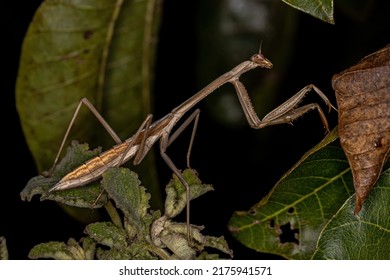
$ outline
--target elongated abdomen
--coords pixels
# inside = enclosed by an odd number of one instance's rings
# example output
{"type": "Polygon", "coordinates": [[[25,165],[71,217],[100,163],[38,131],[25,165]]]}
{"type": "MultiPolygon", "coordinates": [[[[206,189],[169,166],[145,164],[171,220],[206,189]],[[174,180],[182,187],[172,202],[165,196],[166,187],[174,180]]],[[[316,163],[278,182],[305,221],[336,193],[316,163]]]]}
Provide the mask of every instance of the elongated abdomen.
{"type": "MultiPolygon", "coordinates": [[[[54,186],[49,190],[51,191],[62,190],[74,188],[85,185],[100,178],[102,175],[109,167],[118,166],[126,149],[129,144],[128,140],[126,142],[119,144],[84,163],[66,175],[54,186]]],[[[139,145],[135,145],[129,149],[129,150],[121,163],[125,162],[132,158],[138,149],[139,145]]]]}

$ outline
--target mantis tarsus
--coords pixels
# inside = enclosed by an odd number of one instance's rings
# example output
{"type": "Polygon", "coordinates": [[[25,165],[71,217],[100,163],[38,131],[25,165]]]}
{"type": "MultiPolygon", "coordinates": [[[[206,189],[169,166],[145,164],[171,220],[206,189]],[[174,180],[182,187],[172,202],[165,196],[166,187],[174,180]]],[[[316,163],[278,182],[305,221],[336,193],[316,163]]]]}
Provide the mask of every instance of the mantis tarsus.
{"type": "Polygon", "coordinates": [[[171,132],[180,119],[199,102],[222,85],[229,83],[233,84],[245,115],[250,126],[257,129],[276,124],[289,123],[310,110],[317,109],[325,128],[329,131],[328,125],[325,115],[318,104],[314,103],[296,108],[299,103],[312,88],[324,101],[328,106],[330,111],[333,107],[327,97],[314,85],[307,86],[268,114],[261,121],[257,116],[245,87],[239,80],[242,74],[258,67],[270,69],[274,65],[260,52],[253,55],[250,60],[242,62],[231,70],[220,76],[174,109],[164,117],[152,123],[152,117],[150,113],[133,136],[122,142],[110,126],[87,99],[82,99],[76,109],[65,135],[51,170],[54,169],[64,145],[81,105],[86,105],[102,124],[117,143],[117,145],[88,161],[65,176],[55,185],[49,191],[56,191],[79,187],[97,179],[110,167],[120,165],[134,157],[133,163],[137,165],[141,162],[156,141],[160,140],[160,153],[163,159],[186,188],[186,215],[188,232],[186,237],[190,241],[190,187],[166,152],[167,148],[182,132],[190,123],[194,122],[194,127],[187,155],[187,163],[189,167],[189,157],[199,116],[200,110],[196,109],[177,129],[172,135],[171,132]]]}

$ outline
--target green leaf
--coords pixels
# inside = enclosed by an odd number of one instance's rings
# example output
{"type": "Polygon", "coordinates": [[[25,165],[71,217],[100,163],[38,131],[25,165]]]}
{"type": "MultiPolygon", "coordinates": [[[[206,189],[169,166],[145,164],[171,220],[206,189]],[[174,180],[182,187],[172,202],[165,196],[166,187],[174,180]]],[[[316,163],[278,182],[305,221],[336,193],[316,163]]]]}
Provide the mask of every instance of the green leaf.
{"type": "Polygon", "coordinates": [[[218,250],[223,252],[233,258],[233,252],[229,247],[227,242],[223,236],[219,237],[210,236],[206,236],[206,240],[205,245],[207,247],[214,248],[218,250]]]}
{"type": "MultiPolygon", "coordinates": [[[[156,251],[151,250],[152,246],[148,243],[146,241],[142,242],[134,242],[129,245],[127,249],[127,253],[128,251],[131,256],[131,260],[153,260],[164,259],[168,259],[168,256],[164,255],[160,256],[160,258],[157,258],[158,254],[154,254],[156,251]]],[[[157,253],[162,254],[162,249],[161,251],[157,253]]]]}
{"type": "Polygon", "coordinates": [[[66,245],[64,242],[57,242],[51,241],[53,242],[42,243],[37,245],[32,248],[28,256],[29,258],[34,259],[43,258],[48,259],[50,258],[60,260],[78,260],[85,259],[84,251],[75,240],[71,238],[66,245]]]}
{"type": "MultiPolygon", "coordinates": [[[[173,174],[173,177],[170,181],[166,187],[166,193],[167,195],[165,203],[165,215],[171,218],[176,216],[181,213],[186,206],[187,197],[187,193],[186,189],[177,176],[173,174]]],[[[206,184],[202,184],[201,180],[197,176],[196,172],[191,169],[187,169],[183,171],[182,175],[190,187],[190,200],[194,199],[204,194],[209,191],[214,190],[212,185],[206,184]]]]}
{"type": "Polygon", "coordinates": [[[84,250],[86,260],[93,260],[95,256],[97,242],[96,244],[95,240],[90,237],[84,237],[82,241],[82,246],[84,250]]]}
{"type": "MultiPolygon", "coordinates": [[[[135,132],[146,114],[150,112],[150,98],[156,37],[159,21],[160,1],[152,0],[133,1],[129,0],[66,0],[62,1],[46,0],[37,10],[24,38],[16,87],[16,103],[22,126],[28,146],[35,160],[38,170],[42,172],[51,166],[77,105],[81,99],[85,97],[92,102],[105,119],[117,133],[121,139],[125,139],[135,132]]],[[[69,138],[89,143],[94,146],[100,145],[106,147],[112,146],[113,140],[89,111],[85,108],[81,108],[69,138]]],[[[147,179],[151,187],[156,187],[157,183],[153,157],[148,157],[147,179]]]]}
{"type": "Polygon", "coordinates": [[[185,235],[171,232],[169,234],[161,236],[160,238],[163,243],[174,253],[174,258],[182,259],[187,260],[194,259],[196,255],[196,250],[190,246],[189,245],[185,235]]]}
{"type": "Polygon", "coordinates": [[[214,254],[210,254],[206,251],[206,247],[213,248],[222,252],[231,257],[233,257],[233,252],[229,247],[224,237],[216,237],[204,235],[200,232],[205,228],[202,226],[190,225],[190,243],[187,238],[188,228],[186,223],[179,223],[168,220],[168,216],[163,216],[154,222],[151,228],[151,241],[157,246],[161,248],[167,248],[174,254],[169,258],[186,259],[212,259],[219,258],[219,255],[214,254]],[[196,253],[200,253],[198,257],[196,253]]]}
{"type": "Polygon", "coordinates": [[[388,202],[390,195],[390,165],[388,164],[366,201],[361,212],[357,215],[353,215],[355,204],[355,195],[351,196],[330,221],[321,233],[313,259],[337,259],[388,260],[390,259],[390,210],[388,202]]]}
{"type": "Polygon", "coordinates": [[[309,14],[312,16],[329,23],[334,24],[333,5],[333,0],[281,0],[284,2],[299,10],[309,14]]]}
{"type": "Polygon", "coordinates": [[[8,260],[8,252],[7,248],[6,239],[2,236],[0,236],[0,260],[8,260]]]}
{"type": "Polygon", "coordinates": [[[140,231],[143,227],[143,219],[147,213],[149,205],[150,194],[146,192],[146,189],[142,186],[137,174],[125,168],[109,168],[103,176],[102,184],[109,196],[111,198],[115,201],[116,207],[120,209],[125,215],[129,223],[135,226],[140,231]]]}
{"type": "Polygon", "coordinates": [[[106,195],[102,195],[98,201],[97,199],[101,193],[102,189],[99,182],[95,182],[82,187],[60,191],[48,192],[51,187],[61,179],[64,175],[89,159],[99,154],[100,150],[98,149],[92,151],[88,150],[88,144],[79,144],[74,141],[71,146],[67,148],[67,153],[55,169],[51,177],[45,177],[40,175],[32,178],[27,184],[20,194],[22,199],[30,201],[34,195],[39,194],[41,195],[40,200],[53,200],[67,205],[88,208],[96,208],[100,207],[105,203],[107,199],[106,195]]]}
{"type": "Polygon", "coordinates": [[[246,212],[235,212],[229,223],[230,232],[244,245],[257,251],[277,254],[292,259],[307,259],[311,257],[315,249],[319,234],[328,221],[344,203],[347,198],[354,192],[350,170],[348,163],[338,141],[333,142],[337,137],[337,132],[335,128],[324,140],[305,155],[293,168],[288,171],[274,187],[271,192],[256,205],[246,212]]]}
{"type": "Polygon", "coordinates": [[[144,241],[136,240],[127,246],[128,247],[116,248],[114,247],[108,250],[98,247],[96,255],[97,259],[106,260],[126,260],[124,259],[131,260],[155,260],[159,259],[148,250],[152,246],[144,241]]]}
{"type": "Polygon", "coordinates": [[[107,246],[111,248],[115,247],[115,248],[119,249],[127,246],[126,238],[126,234],[124,230],[120,228],[109,222],[99,222],[97,223],[93,223],[88,225],[85,230],[88,235],[99,243],[107,246]]]}

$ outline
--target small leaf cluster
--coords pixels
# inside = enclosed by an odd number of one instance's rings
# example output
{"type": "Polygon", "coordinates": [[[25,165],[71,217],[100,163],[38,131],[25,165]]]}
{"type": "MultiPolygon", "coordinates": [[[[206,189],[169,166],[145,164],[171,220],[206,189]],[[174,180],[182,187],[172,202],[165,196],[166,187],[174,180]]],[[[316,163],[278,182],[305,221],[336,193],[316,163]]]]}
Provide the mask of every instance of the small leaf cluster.
{"type": "MultiPolygon", "coordinates": [[[[150,195],[141,184],[137,174],[127,168],[113,167],[108,169],[103,175],[101,182],[97,182],[78,188],[63,191],[49,192],[50,188],[67,172],[87,159],[97,154],[100,150],[88,151],[88,145],[83,145],[73,142],[66,155],[54,171],[52,177],[37,176],[31,179],[21,194],[22,199],[31,200],[32,196],[40,193],[42,200],[49,199],[73,206],[94,208],[103,206],[109,215],[111,220],[92,223],[87,225],[84,232],[87,235],[77,242],[73,237],[69,239],[66,243],[53,241],[36,245],[29,253],[29,258],[36,259],[40,258],[65,259],[220,259],[219,253],[209,253],[204,249],[208,248],[232,258],[232,252],[224,238],[205,235],[201,233],[204,227],[174,221],[173,219],[186,208],[186,189],[175,175],[166,187],[166,197],[164,213],[151,210],[149,204],[150,195]]],[[[190,186],[190,200],[194,199],[207,192],[213,190],[212,186],[201,182],[194,170],[188,169],[181,173],[190,186]]]]}

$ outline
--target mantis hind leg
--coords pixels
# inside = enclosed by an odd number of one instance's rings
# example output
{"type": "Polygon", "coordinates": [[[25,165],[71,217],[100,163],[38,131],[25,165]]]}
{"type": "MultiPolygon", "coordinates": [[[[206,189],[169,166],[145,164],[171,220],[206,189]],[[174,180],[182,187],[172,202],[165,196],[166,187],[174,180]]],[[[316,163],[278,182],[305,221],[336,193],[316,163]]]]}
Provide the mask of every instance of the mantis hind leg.
{"type": "Polygon", "coordinates": [[[169,137],[168,142],[166,147],[170,146],[183,131],[189,126],[191,122],[194,122],[193,128],[187,153],[186,156],[187,163],[187,167],[190,168],[190,157],[195,137],[198,124],[199,120],[200,111],[201,110],[197,109],[176,129],[176,131],[169,137]]]}
{"type": "Polygon", "coordinates": [[[82,98],[76,108],[71,120],[69,124],[57,154],[48,175],[51,176],[58,161],[61,153],[63,149],[72,127],[75,121],[80,110],[82,105],[85,105],[93,114],[107,131],[117,144],[123,143],[122,142],[122,141],[111,127],[101,115],[91,102],[86,98],[82,98]]]}
{"type": "Polygon", "coordinates": [[[192,122],[194,122],[194,125],[187,154],[187,165],[190,169],[189,159],[193,144],[198,122],[200,111],[201,110],[197,109],[184,121],[172,135],[169,135],[169,132],[163,133],[160,140],[160,152],[161,156],[165,162],[173,172],[179,179],[186,189],[186,213],[187,235],[187,240],[190,245],[191,243],[191,239],[190,216],[190,201],[191,197],[190,192],[190,187],[182,175],[180,171],[173,162],[166,152],[167,149],[172,143],[188,126],[192,122]]]}

